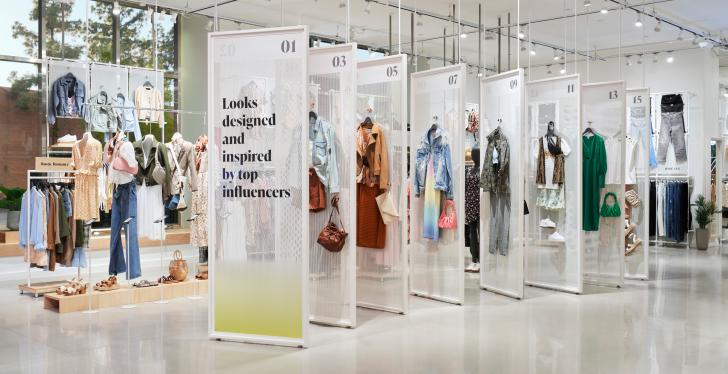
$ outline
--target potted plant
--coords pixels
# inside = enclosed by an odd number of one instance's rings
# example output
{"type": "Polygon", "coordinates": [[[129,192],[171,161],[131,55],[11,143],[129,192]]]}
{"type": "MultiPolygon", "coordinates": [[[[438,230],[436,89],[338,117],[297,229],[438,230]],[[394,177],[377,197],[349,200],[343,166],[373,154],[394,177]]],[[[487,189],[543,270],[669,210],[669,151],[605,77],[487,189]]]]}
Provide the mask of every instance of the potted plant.
{"type": "Polygon", "coordinates": [[[0,201],[0,209],[4,209],[8,210],[7,215],[7,221],[6,226],[11,230],[19,230],[19,221],[22,202],[22,197],[25,190],[21,188],[8,188],[0,186],[0,192],[4,197],[0,201]]]}
{"type": "Polygon", "coordinates": [[[710,231],[708,226],[713,220],[713,216],[717,211],[715,202],[706,199],[704,195],[699,194],[695,202],[695,220],[699,226],[696,230],[696,245],[698,250],[705,250],[709,247],[710,231]]]}

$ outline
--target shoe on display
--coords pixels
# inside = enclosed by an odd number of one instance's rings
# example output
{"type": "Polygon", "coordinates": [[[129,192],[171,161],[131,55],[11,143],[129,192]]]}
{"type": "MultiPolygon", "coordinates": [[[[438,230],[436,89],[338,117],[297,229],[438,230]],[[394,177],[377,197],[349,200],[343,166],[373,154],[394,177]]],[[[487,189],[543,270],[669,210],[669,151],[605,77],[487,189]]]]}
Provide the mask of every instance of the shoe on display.
{"type": "Polygon", "coordinates": [[[564,242],[565,240],[565,238],[557,231],[555,231],[555,232],[550,235],[549,234],[548,240],[553,241],[564,242]]]}
{"type": "Polygon", "coordinates": [[[465,269],[465,272],[471,272],[474,266],[474,263],[470,263],[465,269]]]}
{"type": "Polygon", "coordinates": [[[548,218],[546,218],[541,220],[540,221],[539,226],[543,228],[555,228],[556,226],[556,225],[553,221],[548,218]]]}
{"type": "Polygon", "coordinates": [[[632,239],[634,240],[632,244],[628,245],[627,250],[626,248],[625,255],[627,256],[632,255],[638,248],[642,243],[641,239],[635,237],[635,238],[632,239]]]}
{"type": "Polygon", "coordinates": [[[625,237],[629,237],[632,232],[633,232],[636,227],[637,226],[633,223],[630,223],[625,229],[625,237]]]}
{"type": "Polygon", "coordinates": [[[479,273],[480,269],[479,263],[474,263],[471,272],[475,273],[479,273]]]}

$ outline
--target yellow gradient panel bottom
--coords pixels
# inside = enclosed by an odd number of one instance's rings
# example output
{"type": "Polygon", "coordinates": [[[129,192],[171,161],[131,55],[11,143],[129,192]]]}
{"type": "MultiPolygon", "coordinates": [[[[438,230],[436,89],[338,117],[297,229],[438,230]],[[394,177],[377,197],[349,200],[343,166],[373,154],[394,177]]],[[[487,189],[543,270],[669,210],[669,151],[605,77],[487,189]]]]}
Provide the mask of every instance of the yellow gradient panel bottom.
{"type": "Polygon", "coordinates": [[[216,264],[214,277],[215,331],[222,333],[232,333],[294,338],[302,338],[302,301],[301,264],[287,263],[238,262],[234,264],[228,263],[216,264]]]}

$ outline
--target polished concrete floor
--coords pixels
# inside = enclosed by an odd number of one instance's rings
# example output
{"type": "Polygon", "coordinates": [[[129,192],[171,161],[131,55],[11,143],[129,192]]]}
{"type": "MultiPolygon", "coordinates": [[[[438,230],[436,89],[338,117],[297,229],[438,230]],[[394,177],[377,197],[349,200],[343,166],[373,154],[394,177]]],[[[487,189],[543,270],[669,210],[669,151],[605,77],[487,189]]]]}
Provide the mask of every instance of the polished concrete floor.
{"type": "Polygon", "coordinates": [[[661,248],[652,252],[651,282],[630,282],[622,289],[588,287],[585,295],[571,295],[527,287],[527,300],[517,301],[478,290],[475,277],[467,278],[466,306],[455,306],[412,297],[410,315],[403,316],[358,309],[359,326],[356,330],[311,326],[312,348],[298,349],[212,341],[207,339],[207,300],[176,300],[166,305],[146,304],[130,310],[112,309],[93,314],[76,313],[61,315],[43,310],[41,301],[17,293],[14,280],[0,281],[0,373],[312,373],[621,373],[728,373],[728,258],[716,247],[703,254],[693,250],[661,248]]]}

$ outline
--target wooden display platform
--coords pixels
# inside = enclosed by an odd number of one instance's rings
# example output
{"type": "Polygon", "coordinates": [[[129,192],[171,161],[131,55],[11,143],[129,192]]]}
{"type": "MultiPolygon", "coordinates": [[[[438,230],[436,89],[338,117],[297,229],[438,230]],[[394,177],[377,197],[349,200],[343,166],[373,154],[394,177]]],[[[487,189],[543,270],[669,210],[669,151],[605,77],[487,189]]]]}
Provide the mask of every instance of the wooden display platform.
{"type": "Polygon", "coordinates": [[[162,287],[165,300],[193,296],[195,295],[195,288],[197,288],[197,295],[204,295],[208,293],[208,280],[189,280],[184,282],[143,288],[137,288],[133,287],[129,288],[125,286],[117,290],[100,292],[91,290],[91,297],[87,294],[70,296],[64,296],[54,293],[49,293],[44,296],[44,309],[62,313],[77,312],[89,309],[89,299],[91,303],[91,309],[100,309],[118,307],[128,304],[137,304],[161,300],[162,296],[162,287]]]}
{"type": "Polygon", "coordinates": [[[18,285],[19,291],[23,294],[27,293],[35,296],[36,298],[42,295],[50,293],[55,293],[57,288],[67,283],[67,281],[49,281],[47,282],[39,282],[33,283],[29,286],[25,283],[18,285]]]}

